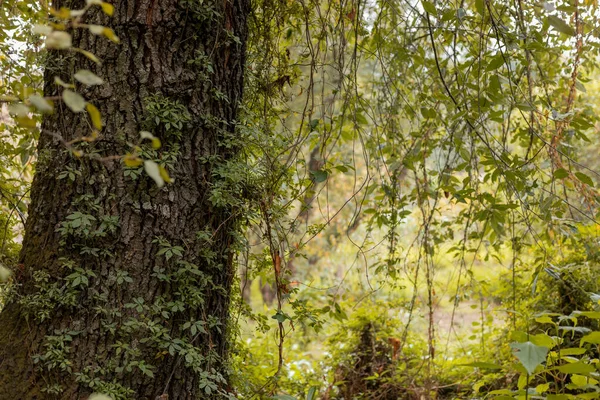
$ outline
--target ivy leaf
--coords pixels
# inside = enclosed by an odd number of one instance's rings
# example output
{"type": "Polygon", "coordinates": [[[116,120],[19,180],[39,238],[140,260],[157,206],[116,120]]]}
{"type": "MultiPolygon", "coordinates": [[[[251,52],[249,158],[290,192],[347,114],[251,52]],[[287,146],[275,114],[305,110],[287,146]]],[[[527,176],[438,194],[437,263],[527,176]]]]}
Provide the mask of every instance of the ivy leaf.
{"type": "Polygon", "coordinates": [[[536,345],[531,342],[519,343],[515,342],[510,344],[510,346],[513,350],[517,350],[514,353],[521,363],[525,368],[530,375],[535,371],[535,368],[546,360],[546,357],[549,350],[547,347],[539,346],[536,345]]]}
{"type": "Polygon", "coordinates": [[[164,187],[165,181],[161,173],[159,166],[156,162],[149,160],[145,160],[144,163],[144,168],[147,174],[155,181],[157,186],[160,188],[164,187]]]}
{"type": "Polygon", "coordinates": [[[86,85],[100,85],[104,83],[103,79],[99,77],[92,72],[88,70],[83,69],[78,71],[77,71],[74,76],[75,80],[76,79],[80,82],[86,85]]]}
{"type": "Polygon", "coordinates": [[[547,19],[548,23],[552,26],[558,31],[565,34],[572,36],[576,36],[576,31],[569,25],[564,21],[558,17],[551,15],[553,16],[548,16],[547,19]]]}
{"type": "Polygon", "coordinates": [[[81,112],[85,109],[86,103],[85,99],[77,93],[67,89],[63,90],[63,100],[68,107],[74,112],[81,112]]]}

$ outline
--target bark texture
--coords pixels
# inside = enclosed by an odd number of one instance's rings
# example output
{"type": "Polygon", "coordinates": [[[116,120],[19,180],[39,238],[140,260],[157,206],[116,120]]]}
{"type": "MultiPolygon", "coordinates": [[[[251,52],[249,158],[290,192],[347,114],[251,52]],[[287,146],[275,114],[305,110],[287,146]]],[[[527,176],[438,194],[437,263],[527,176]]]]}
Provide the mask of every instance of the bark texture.
{"type": "MultiPolygon", "coordinates": [[[[174,159],[169,172],[176,182],[159,189],[148,176],[125,174],[121,162],[74,158],[57,138],[57,134],[67,141],[90,134],[90,125],[86,113],[73,113],[64,107],[45,119],[39,146],[40,157],[31,193],[31,201],[22,252],[16,294],[0,314],[0,399],[82,399],[103,388],[123,392],[122,398],[161,400],[216,398],[214,387],[207,395],[206,383],[215,383],[225,391],[228,386],[214,376],[225,373],[224,362],[227,355],[227,327],[230,289],[234,275],[231,249],[237,226],[235,209],[230,203],[216,204],[210,193],[221,179],[214,175],[215,165],[229,161],[236,155],[234,123],[242,94],[248,0],[114,0],[114,17],[106,17],[97,6],[86,15],[84,23],[110,26],[121,40],[119,46],[82,28],[73,32],[74,46],[93,52],[103,61],[99,66],[77,53],[52,53],[47,64],[45,95],[54,96],[62,91],[54,83],[55,75],[70,81],[74,72],[85,67],[105,79],[105,85],[76,88],[101,111],[104,128],[99,139],[83,147],[86,153],[107,157],[131,151],[127,143],[138,143],[140,130],[151,130],[165,145],[153,157],[174,159]],[[165,124],[148,120],[148,99],[182,104],[190,115],[176,135],[165,124]],[[68,233],[60,229],[76,213],[93,216],[86,233],[80,226],[68,233]],[[77,267],[92,272],[86,286],[72,280],[77,267]],[[168,258],[157,236],[180,248],[168,258]],[[70,168],[78,173],[58,179],[60,174],[70,168]],[[183,326],[189,322],[199,322],[196,330],[183,326]],[[118,224],[111,230],[110,218],[118,224]]],[[[84,1],[55,1],[54,7],[83,8],[84,1]]]]}

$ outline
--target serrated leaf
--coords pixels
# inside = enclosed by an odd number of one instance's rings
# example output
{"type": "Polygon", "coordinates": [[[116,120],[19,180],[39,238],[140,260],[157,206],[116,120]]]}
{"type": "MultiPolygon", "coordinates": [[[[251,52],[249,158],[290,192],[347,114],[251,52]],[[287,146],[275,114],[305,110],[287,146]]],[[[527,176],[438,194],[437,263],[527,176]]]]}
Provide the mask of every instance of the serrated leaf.
{"type": "Polygon", "coordinates": [[[80,82],[86,85],[100,85],[104,83],[103,79],[99,77],[92,72],[88,70],[84,69],[78,71],[74,74],[74,78],[80,82]]]}
{"type": "Polygon", "coordinates": [[[594,183],[592,179],[587,175],[581,172],[576,172],[575,175],[580,181],[588,185],[593,187],[594,185],[594,183]]]}
{"type": "Polygon", "coordinates": [[[161,174],[159,166],[156,162],[149,160],[145,160],[144,163],[144,168],[146,172],[155,182],[158,187],[161,188],[165,185],[165,181],[161,174]]]}
{"type": "Polygon", "coordinates": [[[53,31],[47,35],[45,43],[48,49],[67,49],[72,47],[72,38],[70,34],[66,32],[60,31],[53,31]]]}
{"type": "Polygon", "coordinates": [[[548,23],[552,26],[558,31],[565,34],[573,36],[576,35],[576,32],[574,28],[573,28],[564,21],[558,17],[553,15],[547,17],[547,19],[548,23]]]}
{"type": "Polygon", "coordinates": [[[533,343],[528,341],[529,342],[522,343],[514,342],[509,345],[513,350],[517,350],[514,353],[521,363],[525,368],[529,374],[532,374],[538,366],[546,360],[546,357],[549,350],[548,347],[538,346],[533,343]]]}
{"type": "Polygon", "coordinates": [[[86,103],[85,99],[77,93],[67,89],[65,89],[62,94],[62,98],[65,104],[74,112],[81,112],[85,109],[86,103]]]}
{"type": "Polygon", "coordinates": [[[92,124],[97,130],[101,130],[102,128],[101,115],[99,111],[93,104],[87,102],[86,107],[86,108],[90,117],[92,124]]]}

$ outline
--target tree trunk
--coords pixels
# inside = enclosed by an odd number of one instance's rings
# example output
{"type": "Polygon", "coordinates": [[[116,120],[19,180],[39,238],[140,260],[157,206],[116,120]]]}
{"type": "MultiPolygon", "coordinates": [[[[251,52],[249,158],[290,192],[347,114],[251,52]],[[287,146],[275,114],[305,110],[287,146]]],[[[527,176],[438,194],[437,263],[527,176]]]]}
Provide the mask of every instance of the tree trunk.
{"type": "MultiPolygon", "coordinates": [[[[92,392],[104,392],[116,399],[183,399],[216,398],[227,390],[226,373],[228,318],[231,285],[234,275],[233,262],[240,188],[216,174],[234,163],[238,145],[234,131],[236,112],[242,94],[248,0],[114,0],[114,17],[104,17],[99,6],[90,10],[83,22],[111,26],[121,41],[119,46],[82,28],[73,32],[73,45],[94,53],[103,61],[98,66],[79,53],[50,53],[45,75],[45,96],[57,96],[63,90],[53,83],[57,75],[70,82],[74,72],[85,67],[103,78],[106,84],[76,89],[101,111],[104,128],[96,141],[79,145],[84,154],[98,154],[105,161],[74,157],[56,136],[68,141],[90,134],[88,116],[61,109],[44,119],[39,146],[39,156],[15,291],[0,314],[0,399],[85,399],[92,392]],[[129,168],[107,157],[128,153],[143,129],[151,132],[162,140],[161,150],[154,150],[143,141],[144,158],[166,163],[175,182],[160,189],[139,167],[129,168]]],[[[62,1],[53,7],[83,8],[84,1],[62,1]]]]}

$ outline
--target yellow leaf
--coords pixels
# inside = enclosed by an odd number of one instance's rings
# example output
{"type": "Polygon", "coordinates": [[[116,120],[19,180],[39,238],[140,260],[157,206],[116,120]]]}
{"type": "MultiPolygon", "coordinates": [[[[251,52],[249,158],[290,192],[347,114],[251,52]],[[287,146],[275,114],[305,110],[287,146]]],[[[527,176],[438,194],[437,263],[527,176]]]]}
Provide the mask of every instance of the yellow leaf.
{"type": "Polygon", "coordinates": [[[113,42],[118,43],[120,42],[120,39],[119,39],[111,28],[105,27],[102,32],[103,32],[103,35],[113,42]]]}
{"type": "Polygon", "coordinates": [[[73,49],[84,55],[89,59],[96,63],[100,64],[100,60],[92,53],[88,51],[82,49],[76,48],[73,49]]]}
{"type": "Polygon", "coordinates": [[[159,149],[161,146],[161,142],[159,138],[154,137],[152,140],[152,147],[155,149],[159,149]]]}
{"type": "Polygon", "coordinates": [[[136,167],[140,166],[143,162],[144,161],[135,155],[131,154],[126,154],[123,158],[123,160],[124,164],[128,167],[136,167]]]}
{"type": "Polygon", "coordinates": [[[70,16],[70,11],[68,8],[64,7],[60,7],[59,11],[53,8],[50,8],[50,12],[51,14],[59,19],[68,19],[70,16]]]}
{"type": "Polygon", "coordinates": [[[112,16],[114,12],[114,7],[110,4],[102,1],[101,6],[104,13],[110,16],[112,16]]]}
{"type": "Polygon", "coordinates": [[[158,166],[160,175],[165,182],[168,183],[172,183],[173,181],[166,170],[162,165],[160,165],[158,166]]]}
{"type": "Polygon", "coordinates": [[[101,130],[102,128],[101,115],[99,111],[95,106],[90,103],[86,103],[86,108],[90,116],[93,125],[96,129],[101,130]]]}

